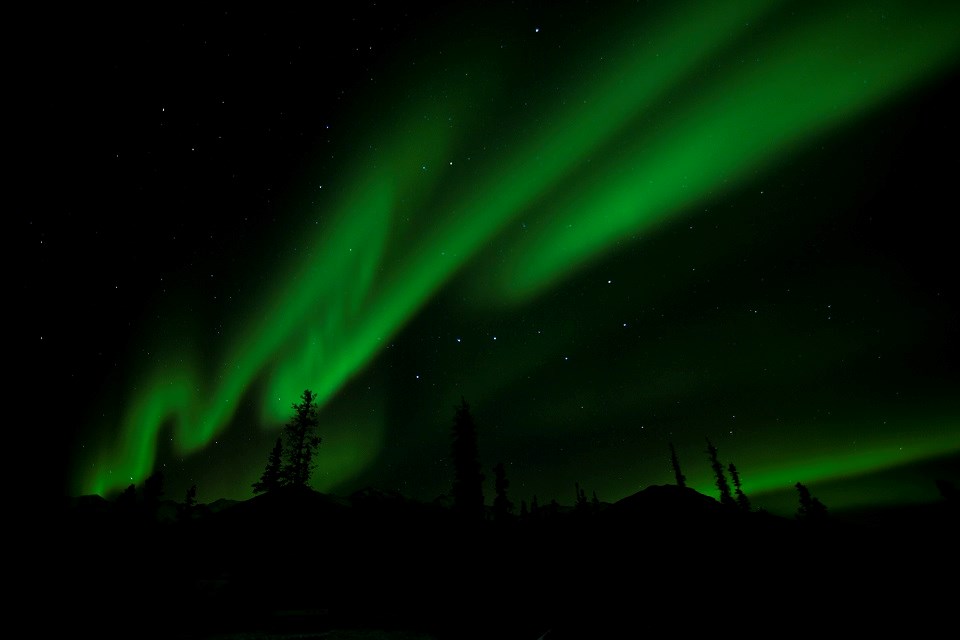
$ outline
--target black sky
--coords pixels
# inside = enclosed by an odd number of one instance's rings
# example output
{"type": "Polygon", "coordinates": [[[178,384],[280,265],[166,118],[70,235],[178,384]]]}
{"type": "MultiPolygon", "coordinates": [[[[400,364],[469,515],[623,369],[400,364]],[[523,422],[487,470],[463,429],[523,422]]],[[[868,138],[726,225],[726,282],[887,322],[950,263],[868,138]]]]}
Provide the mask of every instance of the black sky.
{"type": "MultiPolygon", "coordinates": [[[[956,257],[957,64],[949,72],[883,103],[833,132],[764,168],[755,178],[706,202],[705,210],[619,246],[529,303],[507,310],[472,306],[466,293],[478,272],[467,269],[434,296],[328,406],[331,421],[375,406],[382,414],[383,441],[369,463],[341,478],[321,478],[321,488],[342,493],[373,483],[429,500],[449,485],[447,428],[461,394],[475,405],[486,469],[504,459],[519,497],[568,500],[575,480],[613,500],[650,483],[670,482],[667,442],[676,440],[690,475],[708,477],[702,437],[710,437],[736,460],[748,484],[752,468],[771,475],[778,464],[815,473],[820,447],[891,440],[952,439],[955,445],[936,457],[813,478],[826,502],[870,503],[873,490],[926,500],[924,477],[954,474],[960,447],[956,257]],[[538,330],[563,335],[547,349],[537,342],[538,330]]],[[[64,437],[67,469],[101,417],[122,414],[123,382],[150,359],[151,332],[180,312],[207,329],[249,313],[247,291],[269,290],[298,245],[291,240],[329,212],[321,185],[341,182],[381,109],[388,122],[397,82],[383,79],[401,56],[436,55],[459,41],[498,37],[532,65],[570,64],[562,47],[581,25],[605,21],[589,3],[453,8],[431,4],[365,3],[332,11],[326,8],[237,10],[211,6],[190,11],[72,9],[45,20],[37,72],[29,74],[44,147],[30,166],[38,185],[22,217],[30,263],[22,288],[29,327],[23,339],[37,355],[29,372],[41,398],[51,388],[72,416],[45,415],[47,429],[64,437]],[[531,34],[560,34],[547,53],[531,34]],[[435,24],[459,28],[440,39],[435,24]]],[[[243,398],[253,418],[241,418],[212,446],[187,456],[161,445],[157,464],[165,464],[172,494],[196,481],[205,499],[240,496],[261,468],[275,433],[256,426],[256,400],[243,398]]]]}

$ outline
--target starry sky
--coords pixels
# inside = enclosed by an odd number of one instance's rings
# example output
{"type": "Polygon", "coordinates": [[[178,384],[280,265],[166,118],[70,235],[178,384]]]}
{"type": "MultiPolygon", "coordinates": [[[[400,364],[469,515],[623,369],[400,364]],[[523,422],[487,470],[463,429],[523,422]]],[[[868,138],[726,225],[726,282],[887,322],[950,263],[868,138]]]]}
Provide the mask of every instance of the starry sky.
{"type": "Polygon", "coordinates": [[[573,502],[575,481],[609,502],[673,478],[667,443],[674,442],[690,485],[713,495],[706,440],[739,469],[755,505],[790,512],[799,480],[833,508],[936,500],[935,477],[960,482],[960,389],[955,209],[960,9],[955,2],[786,2],[749,0],[733,3],[352,3],[342,8],[143,10],[61,13],[45,28],[37,93],[52,139],[42,161],[44,183],[25,222],[34,262],[24,283],[38,388],[55,388],[70,417],[44,416],[62,437],[65,492],[111,494],[161,468],[174,498],[195,482],[202,500],[247,498],[292,403],[306,387],[319,394],[323,442],[312,486],[342,495],[371,484],[428,500],[449,491],[452,410],[463,396],[474,409],[490,501],[493,464],[505,463],[514,499],[573,502]]]}

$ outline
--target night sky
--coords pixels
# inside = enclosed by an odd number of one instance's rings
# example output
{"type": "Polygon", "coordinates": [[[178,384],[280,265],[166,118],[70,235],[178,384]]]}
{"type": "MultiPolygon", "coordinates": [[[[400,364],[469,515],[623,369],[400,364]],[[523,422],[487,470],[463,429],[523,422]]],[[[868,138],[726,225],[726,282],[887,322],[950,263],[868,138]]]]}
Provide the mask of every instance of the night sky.
{"type": "Polygon", "coordinates": [[[790,513],[799,480],[831,508],[938,500],[935,477],[960,482],[960,388],[956,230],[960,5],[955,2],[777,2],[754,0],[731,3],[347,3],[342,10],[202,7],[186,15],[159,9],[99,14],[89,8],[47,19],[37,78],[49,142],[39,165],[44,184],[25,220],[31,265],[24,281],[37,388],[56,391],[58,411],[42,412],[47,434],[64,434],[65,492],[112,494],[162,468],[170,498],[196,483],[201,501],[248,498],[280,427],[305,387],[322,399],[320,453],[313,488],[343,495],[370,484],[428,501],[451,489],[450,436],[454,407],[464,396],[476,417],[489,502],[494,464],[505,462],[513,499],[573,502],[575,481],[607,502],[673,479],[667,443],[674,442],[690,485],[714,496],[705,439],[738,468],[755,505],[790,513]]]}

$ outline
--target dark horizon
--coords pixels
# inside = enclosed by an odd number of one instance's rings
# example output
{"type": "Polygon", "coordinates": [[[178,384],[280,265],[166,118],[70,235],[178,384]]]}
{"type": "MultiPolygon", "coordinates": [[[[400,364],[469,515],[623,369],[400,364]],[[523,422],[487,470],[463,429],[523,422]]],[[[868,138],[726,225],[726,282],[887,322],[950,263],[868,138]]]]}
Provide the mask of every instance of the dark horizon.
{"type": "Polygon", "coordinates": [[[824,626],[880,632],[906,625],[915,633],[941,631],[952,615],[952,594],[936,576],[948,576],[957,558],[955,541],[960,518],[956,489],[933,510],[913,509],[880,519],[847,522],[815,508],[817,497],[797,491],[806,510],[789,520],[706,497],[690,488],[674,485],[650,487],[615,504],[600,504],[581,495],[577,505],[563,510],[547,503],[513,515],[491,509],[486,516],[457,510],[456,505],[419,505],[389,494],[366,492],[336,501],[303,486],[281,486],[244,502],[207,509],[179,505],[174,511],[157,499],[163,484],[151,481],[151,488],[108,505],[89,500],[72,501],[61,513],[72,534],[55,552],[69,596],[61,603],[90,629],[123,635],[142,628],[150,636],[184,638],[271,638],[305,637],[433,639],[486,637],[550,639],[604,637],[617,631],[658,631],[671,622],[685,630],[703,632],[739,622],[737,611],[759,620],[739,631],[744,637],[768,636],[772,626],[789,620],[792,629],[813,633],[824,626]]]}
{"type": "MultiPolygon", "coordinates": [[[[818,490],[826,490],[825,495],[834,495],[838,492],[844,492],[852,498],[831,511],[831,516],[839,522],[881,516],[885,513],[897,515],[903,507],[937,505],[948,499],[940,483],[957,490],[953,474],[960,460],[960,455],[947,455],[924,461],[904,477],[912,476],[916,483],[915,490],[924,498],[913,500],[886,500],[873,497],[870,488],[878,479],[866,473],[864,477],[846,477],[834,483],[818,483],[818,490]],[[923,474],[928,474],[924,488],[923,474]]],[[[803,481],[799,479],[781,488],[749,495],[749,511],[766,513],[785,518],[797,517],[797,496],[795,484],[803,481]]],[[[184,493],[184,487],[193,487],[195,499],[199,495],[198,505],[211,505],[221,501],[242,502],[257,496],[258,490],[254,485],[234,495],[205,496],[196,483],[185,484],[185,478],[169,477],[163,467],[154,470],[173,491],[164,494],[164,502],[179,503],[177,496],[184,493]]],[[[372,485],[355,488],[345,493],[325,492],[328,496],[343,499],[371,490],[392,492],[405,499],[426,504],[444,504],[454,500],[454,477],[441,479],[449,484],[446,490],[434,496],[410,495],[399,489],[372,485]]],[[[684,485],[702,495],[718,501],[722,496],[716,484],[715,475],[710,475],[709,483],[691,487],[687,481],[687,471],[693,471],[694,477],[702,477],[700,466],[707,468],[709,474],[709,451],[705,445],[698,461],[683,460],[677,455],[677,463],[684,471],[684,485]]],[[[513,501],[511,512],[517,515],[520,503],[537,500],[544,505],[554,503],[565,509],[574,508],[578,497],[576,493],[580,488],[580,480],[571,480],[567,493],[560,495],[520,495],[516,489],[509,492],[513,501]]],[[[493,512],[495,492],[492,466],[477,460],[486,472],[480,482],[484,504],[490,518],[493,512]]],[[[600,502],[605,505],[614,504],[641,493],[644,489],[675,486],[678,480],[640,487],[635,492],[620,496],[604,496],[600,502]]],[[[116,491],[101,497],[116,503],[122,492],[116,491]]],[[[906,480],[888,476],[887,483],[894,484],[906,480]]],[[[136,486],[139,493],[144,489],[139,483],[131,482],[129,486],[136,486]]],[[[724,469],[732,463],[728,460],[720,460],[724,469]]],[[[596,496],[596,490],[589,487],[582,488],[596,496]]],[[[312,482],[308,482],[307,487],[312,489],[312,482]]],[[[320,470],[314,467],[310,474],[320,470]]],[[[675,474],[676,470],[671,468],[670,473],[675,474]]]]}

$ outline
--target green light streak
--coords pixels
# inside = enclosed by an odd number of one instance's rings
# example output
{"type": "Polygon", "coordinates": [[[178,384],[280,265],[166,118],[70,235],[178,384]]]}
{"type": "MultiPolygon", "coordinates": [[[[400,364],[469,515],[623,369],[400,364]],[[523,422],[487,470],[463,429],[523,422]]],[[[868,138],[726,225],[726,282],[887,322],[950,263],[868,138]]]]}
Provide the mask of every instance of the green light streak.
{"type": "Polygon", "coordinates": [[[551,207],[540,233],[523,235],[508,252],[517,258],[502,269],[498,279],[503,295],[514,298],[528,298],[607,250],[618,240],[640,232],[700,201],[739,184],[771,161],[936,72],[955,57],[960,39],[956,38],[957,8],[920,14],[902,10],[884,18],[862,6],[851,16],[847,5],[806,25],[786,32],[772,44],[749,52],[750,63],[742,69],[719,73],[692,93],[686,106],[670,107],[658,132],[640,125],[622,133],[630,147],[618,153],[614,161],[580,181],[563,205],[551,207]],[[887,18],[897,26],[890,29],[887,18]]]}
{"type": "Polygon", "coordinates": [[[124,425],[156,425],[156,429],[124,429],[116,444],[101,451],[100,468],[106,468],[106,473],[93,473],[84,491],[103,495],[110,491],[143,480],[143,469],[152,469],[157,447],[157,431],[170,421],[178,421],[178,431],[184,438],[190,438],[194,432],[184,428],[185,418],[194,402],[196,388],[191,379],[182,372],[168,376],[150,387],[151,393],[138,396],[136,401],[131,404],[124,419],[124,425]]]}
{"type": "MultiPolygon", "coordinates": [[[[262,380],[263,423],[276,425],[288,417],[290,401],[309,386],[323,403],[331,400],[452,277],[469,265],[482,276],[482,298],[505,305],[527,300],[632,235],[750,177],[769,162],[943,70],[956,57],[958,6],[887,6],[889,20],[882,21],[863,3],[811,12],[799,26],[789,24],[767,42],[751,44],[749,23],[765,17],[775,21],[777,3],[759,0],[706,6],[691,4],[642,29],[624,28],[611,64],[569,87],[570,104],[549,105],[519,122],[526,135],[507,140],[471,171],[434,171],[488,136],[484,126],[453,133],[449,113],[468,123],[475,96],[496,93],[490,73],[477,72],[478,84],[413,99],[371,139],[384,138],[371,157],[358,157],[349,193],[327,215],[329,222],[313,241],[309,258],[275,279],[284,285],[277,294],[251,304],[213,376],[201,376],[195,367],[181,364],[147,372],[130,393],[130,407],[119,426],[119,445],[103,448],[95,462],[80,460],[75,471],[77,492],[104,493],[143,479],[152,471],[158,434],[165,424],[175,424],[176,446],[182,452],[198,451],[229,425],[241,400],[262,380]],[[510,231],[520,214],[536,217],[536,232],[519,236],[510,231]],[[754,63],[715,70],[710,61],[737,53],[754,63]],[[495,240],[505,248],[506,261],[485,260],[483,250],[495,240]],[[678,107],[663,101],[683,87],[678,107]]],[[[324,482],[332,485],[364,469],[382,447],[382,429],[368,429],[363,437],[342,439],[345,458],[331,460],[324,482]]],[[[463,56],[450,66],[480,64],[463,56]]]]}
{"type": "MultiPolygon", "coordinates": [[[[838,447],[833,452],[810,454],[801,461],[791,458],[776,459],[776,454],[758,461],[750,471],[749,477],[744,476],[744,491],[749,494],[761,495],[791,487],[797,482],[810,483],[820,483],[863,475],[894,467],[901,466],[954,451],[960,450],[960,439],[955,419],[940,421],[941,428],[925,430],[926,435],[923,439],[900,438],[900,444],[882,435],[876,436],[855,451],[838,447]]],[[[694,484],[696,489],[711,496],[717,492],[711,480],[703,479],[694,484]]],[[[833,430],[840,431],[844,425],[835,425],[833,430]]],[[[803,429],[800,424],[793,429],[803,429]]]]}

